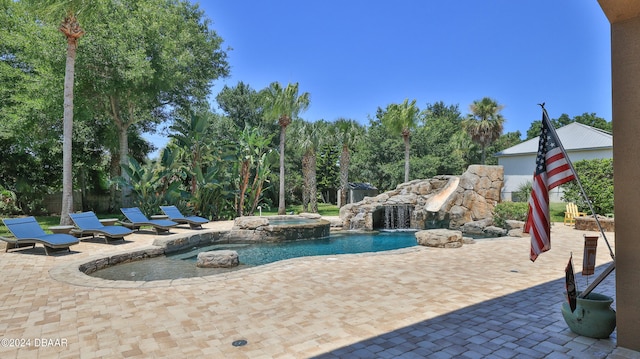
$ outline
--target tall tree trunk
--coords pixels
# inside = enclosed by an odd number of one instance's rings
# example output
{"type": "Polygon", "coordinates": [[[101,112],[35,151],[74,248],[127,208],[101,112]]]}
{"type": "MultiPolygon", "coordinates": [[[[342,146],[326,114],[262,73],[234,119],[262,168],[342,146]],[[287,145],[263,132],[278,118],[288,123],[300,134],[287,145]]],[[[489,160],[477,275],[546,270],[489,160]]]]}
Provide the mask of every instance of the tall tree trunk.
{"type": "Polygon", "coordinates": [[[259,178],[260,174],[260,170],[261,164],[259,164],[255,174],[254,180],[252,186],[252,194],[253,198],[249,214],[253,215],[258,205],[261,195],[264,181],[263,178],[259,178]]]}
{"type": "MultiPolygon", "coordinates": [[[[111,149],[111,156],[109,170],[110,175],[110,179],[113,180],[119,176],[120,158],[119,154],[116,149],[111,149]]],[[[109,212],[113,212],[120,207],[117,198],[116,187],[113,183],[110,187],[110,193],[109,212]]]]}
{"type": "Polygon", "coordinates": [[[405,170],[404,183],[409,182],[409,174],[410,146],[409,137],[408,135],[404,135],[405,155],[405,170]]]}
{"type": "Polygon", "coordinates": [[[198,189],[198,184],[197,180],[196,169],[201,169],[202,167],[200,161],[200,157],[201,155],[199,145],[196,145],[196,147],[193,151],[192,154],[193,159],[192,164],[192,168],[194,172],[193,176],[191,179],[191,194],[192,196],[196,196],[198,189]]]}
{"type": "Polygon", "coordinates": [[[63,170],[61,212],[60,225],[68,225],[72,224],[69,214],[73,212],[73,188],[72,165],[72,144],[73,122],[73,100],[75,59],[77,46],[77,38],[67,36],[67,53],[65,73],[64,88],[63,140],[63,170]]]}
{"type": "Polygon", "coordinates": [[[309,177],[309,192],[311,212],[314,213],[318,213],[317,189],[316,163],[316,157],[315,152],[310,156],[308,167],[310,172],[309,177]]]}
{"type": "Polygon", "coordinates": [[[79,171],[80,192],[81,198],[81,207],[82,211],[89,211],[88,206],[87,199],[88,193],[87,174],[87,170],[83,169],[79,171]]]}
{"type": "MultiPolygon", "coordinates": [[[[129,182],[129,178],[127,173],[121,170],[121,166],[128,166],[129,162],[128,149],[128,133],[129,123],[131,123],[131,119],[126,123],[121,116],[121,106],[116,96],[111,95],[109,98],[111,111],[111,115],[117,127],[119,148],[118,153],[120,166],[117,169],[126,182],[129,182]]],[[[128,186],[124,186],[121,190],[121,201],[120,205],[123,207],[130,207],[132,203],[130,196],[131,190],[128,186]]]]}
{"type": "MultiPolygon", "coordinates": [[[[120,166],[127,166],[129,161],[128,150],[128,137],[127,130],[128,128],[123,126],[119,130],[119,146],[120,162],[120,166]]],[[[132,203],[131,196],[130,198],[131,191],[130,187],[126,186],[121,189],[121,205],[124,207],[130,207],[132,203]]],[[[122,171],[120,168],[120,172],[125,181],[129,183],[129,177],[126,171],[122,171]]]]}
{"type": "Polygon", "coordinates": [[[350,155],[348,146],[343,145],[341,154],[340,159],[340,179],[341,191],[340,206],[343,206],[347,204],[348,186],[348,175],[350,160],[350,155]]]}
{"type": "Polygon", "coordinates": [[[246,191],[248,187],[249,180],[250,174],[249,164],[249,160],[245,160],[241,163],[240,174],[240,188],[239,201],[237,211],[237,215],[240,217],[244,216],[244,207],[246,191]]]}
{"type": "Polygon", "coordinates": [[[285,163],[284,159],[285,145],[285,140],[286,126],[281,125],[279,150],[280,152],[279,187],[279,201],[278,214],[282,215],[286,214],[285,195],[285,163]]]}
{"type": "Polygon", "coordinates": [[[302,159],[303,188],[302,195],[302,212],[309,212],[310,194],[310,153],[306,151],[302,159]]]}

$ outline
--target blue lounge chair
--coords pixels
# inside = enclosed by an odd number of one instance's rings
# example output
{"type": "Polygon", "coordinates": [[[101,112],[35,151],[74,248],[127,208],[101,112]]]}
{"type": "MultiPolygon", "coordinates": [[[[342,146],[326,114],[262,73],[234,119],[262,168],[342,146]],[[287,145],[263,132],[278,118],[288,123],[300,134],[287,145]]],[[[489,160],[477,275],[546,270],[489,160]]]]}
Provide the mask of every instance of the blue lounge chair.
{"type": "Polygon", "coordinates": [[[124,237],[132,233],[132,230],[121,226],[105,226],[92,211],[87,212],[70,214],[70,216],[77,228],[77,229],[72,230],[72,233],[77,234],[81,237],[91,235],[91,237],[95,237],[95,235],[103,235],[106,244],[110,240],[117,240],[122,239],[124,242],[124,237]]]}
{"type": "Polygon", "coordinates": [[[0,237],[1,240],[7,242],[6,250],[28,246],[35,247],[36,244],[42,244],[48,256],[52,250],[66,249],[70,251],[69,247],[74,244],[78,244],[79,240],[74,236],[67,234],[46,234],[34,217],[30,217],[7,219],[3,219],[3,222],[15,238],[0,237]]]}
{"type": "Polygon", "coordinates": [[[137,206],[130,208],[121,208],[121,211],[128,220],[119,222],[124,226],[136,230],[143,226],[152,226],[154,231],[158,234],[166,232],[169,232],[169,229],[178,225],[178,223],[173,221],[164,219],[152,220],[148,219],[137,206]]]}
{"type": "Polygon", "coordinates": [[[178,223],[185,224],[189,224],[191,229],[201,229],[203,224],[210,222],[205,218],[197,216],[189,216],[185,217],[176,206],[160,206],[160,208],[167,217],[171,220],[178,223]]]}

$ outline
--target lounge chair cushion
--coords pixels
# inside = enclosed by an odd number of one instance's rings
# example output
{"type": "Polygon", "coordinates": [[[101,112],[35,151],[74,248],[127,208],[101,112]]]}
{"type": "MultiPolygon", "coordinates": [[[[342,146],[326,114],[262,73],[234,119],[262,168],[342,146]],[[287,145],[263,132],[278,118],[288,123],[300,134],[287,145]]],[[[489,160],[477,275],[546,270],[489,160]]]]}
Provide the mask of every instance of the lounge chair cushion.
{"type": "Polygon", "coordinates": [[[88,234],[94,235],[99,234],[104,236],[105,240],[112,239],[122,239],[127,235],[132,234],[131,230],[122,226],[105,226],[92,211],[87,212],[70,214],[70,217],[78,228],[76,233],[80,233],[81,236],[88,234]]]}
{"type": "Polygon", "coordinates": [[[191,225],[192,227],[197,226],[201,226],[201,225],[209,222],[209,220],[205,218],[197,216],[184,216],[176,206],[160,206],[160,208],[163,212],[171,220],[180,223],[186,223],[191,225]]]}
{"type": "Polygon", "coordinates": [[[18,247],[29,244],[42,244],[45,248],[46,253],[49,254],[49,249],[67,249],[72,245],[79,243],[79,241],[76,237],[66,234],[46,234],[33,216],[20,218],[2,219],[5,225],[13,235],[15,239],[3,237],[0,238],[6,242],[18,247]]]}
{"type": "Polygon", "coordinates": [[[151,220],[146,217],[139,208],[135,207],[129,208],[121,208],[121,211],[130,223],[124,222],[122,224],[136,228],[142,226],[152,226],[156,232],[166,231],[170,228],[178,225],[178,223],[170,220],[165,220],[161,219],[157,220],[151,220]]]}

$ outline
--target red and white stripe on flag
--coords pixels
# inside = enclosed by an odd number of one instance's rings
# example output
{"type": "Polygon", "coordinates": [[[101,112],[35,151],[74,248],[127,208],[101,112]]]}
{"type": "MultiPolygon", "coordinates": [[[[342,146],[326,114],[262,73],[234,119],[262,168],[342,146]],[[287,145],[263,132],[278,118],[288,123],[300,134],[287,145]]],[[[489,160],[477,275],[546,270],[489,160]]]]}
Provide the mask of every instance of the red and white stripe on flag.
{"type": "Polygon", "coordinates": [[[527,219],[524,229],[524,233],[531,233],[531,246],[530,257],[531,261],[535,261],[539,254],[550,249],[550,226],[549,203],[549,190],[567,182],[575,179],[575,175],[551,123],[543,108],[542,126],[536,162],[536,167],[529,204],[527,219]]]}

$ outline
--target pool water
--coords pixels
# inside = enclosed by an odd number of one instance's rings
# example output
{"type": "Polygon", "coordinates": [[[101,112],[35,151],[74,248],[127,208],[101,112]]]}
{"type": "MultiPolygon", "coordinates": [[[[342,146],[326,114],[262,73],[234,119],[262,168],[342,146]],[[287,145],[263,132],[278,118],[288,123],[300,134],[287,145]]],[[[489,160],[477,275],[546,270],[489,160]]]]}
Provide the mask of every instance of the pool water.
{"type": "Polygon", "coordinates": [[[246,265],[253,266],[261,265],[287,259],[306,256],[328,255],[353,253],[376,252],[409,247],[417,244],[414,232],[394,233],[385,233],[375,234],[355,234],[333,235],[328,238],[311,240],[305,240],[289,242],[265,243],[240,246],[236,245],[216,245],[202,248],[178,255],[169,256],[169,258],[175,257],[195,262],[199,252],[220,249],[231,249],[238,252],[240,262],[246,265]]]}
{"type": "Polygon", "coordinates": [[[321,239],[271,243],[247,244],[221,244],[204,247],[194,248],[186,252],[113,266],[94,272],[90,276],[114,280],[131,280],[144,281],[185,278],[223,273],[266,264],[297,257],[377,252],[410,247],[417,245],[415,232],[391,232],[346,234],[333,234],[327,238],[321,239]],[[233,268],[197,268],[195,264],[198,252],[228,249],[238,251],[240,265],[233,268]]]}

